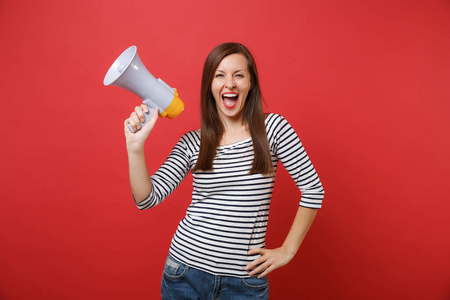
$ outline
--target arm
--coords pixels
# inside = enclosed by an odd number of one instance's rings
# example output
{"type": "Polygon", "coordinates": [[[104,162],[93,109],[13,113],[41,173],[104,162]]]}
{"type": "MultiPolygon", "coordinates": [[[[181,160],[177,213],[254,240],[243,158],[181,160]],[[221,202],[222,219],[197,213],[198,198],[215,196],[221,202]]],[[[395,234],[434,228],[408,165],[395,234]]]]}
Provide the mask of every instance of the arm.
{"type": "Polygon", "coordinates": [[[124,123],[124,127],[129,165],[129,174],[131,190],[137,204],[138,203],[145,199],[149,195],[152,190],[152,185],[146,164],[144,150],[144,143],[152,130],[158,118],[158,110],[155,109],[151,120],[141,128],[139,120],[144,120],[144,116],[143,111],[148,112],[148,107],[145,105],[141,105],[140,107],[136,107],[134,112],[130,116],[124,123]],[[140,130],[133,133],[128,129],[128,123],[132,126],[134,130],[140,130]]]}
{"type": "Polygon", "coordinates": [[[290,230],[282,246],[271,250],[263,248],[259,248],[251,249],[248,253],[249,255],[260,254],[261,256],[247,265],[246,270],[250,271],[249,276],[265,271],[258,276],[260,278],[265,276],[274,270],[285,265],[290,262],[297,252],[309,229],[316,215],[318,210],[302,207],[300,206],[297,212],[290,230]]]}
{"type": "Polygon", "coordinates": [[[128,150],[129,172],[129,176],[131,191],[136,203],[139,203],[143,200],[149,195],[152,190],[152,185],[148,171],[146,165],[145,157],[144,152],[143,146],[142,149],[132,150],[128,150]]]}
{"type": "Polygon", "coordinates": [[[289,123],[280,116],[275,118],[271,126],[273,130],[269,135],[269,139],[272,149],[283,164],[301,192],[300,206],[297,212],[291,228],[282,246],[278,248],[271,250],[263,248],[256,248],[249,251],[249,255],[259,254],[262,255],[251,263],[247,265],[246,269],[250,271],[250,276],[265,271],[258,277],[263,277],[275,269],[285,265],[293,258],[302,242],[312,223],[319,208],[321,208],[324,191],[319,178],[301,142],[296,133],[289,123]]]}
{"type": "Polygon", "coordinates": [[[140,107],[136,107],[135,111],[131,114],[130,118],[125,121],[125,134],[127,142],[127,150],[129,162],[129,166],[130,184],[133,196],[138,209],[143,210],[151,208],[159,204],[171,194],[179,185],[184,180],[190,169],[190,158],[188,153],[189,133],[181,137],[166,160],[154,174],[150,176],[146,166],[144,150],[144,144],[158,117],[158,111],[155,110],[151,120],[140,129],[140,125],[139,121],[144,118],[143,111],[148,111],[147,106],[141,105],[140,107]],[[129,123],[138,132],[133,133],[127,128],[129,123]]]}

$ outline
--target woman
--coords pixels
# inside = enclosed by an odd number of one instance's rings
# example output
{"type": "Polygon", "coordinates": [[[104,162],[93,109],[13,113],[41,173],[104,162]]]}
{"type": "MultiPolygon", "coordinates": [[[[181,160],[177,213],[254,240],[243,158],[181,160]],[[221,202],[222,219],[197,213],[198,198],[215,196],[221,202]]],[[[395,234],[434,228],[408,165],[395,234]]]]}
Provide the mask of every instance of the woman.
{"type": "Polygon", "coordinates": [[[137,108],[125,122],[125,133],[128,153],[131,190],[138,208],[145,209],[155,206],[171,194],[191,170],[193,177],[192,202],[173,237],[162,280],[161,293],[163,299],[268,299],[268,281],[266,275],[274,270],[287,264],[295,255],[321,205],[324,192],[320,181],[296,133],[286,120],[278,114],[263,114],[257,68],[250,52],[242,44],[226,43],[215,47],[208,56],[203,69],[201,92],[201,129],[184,134],[159,170],[151,178],[146,167],[144,152],[144,143],[154,126],[158,115],[156,110],[151,120],[140,129],[140,123],[148,109],[144,104],[137,108]],[[301,191],[302,196],[298,210],[289,233],[281,247],[274,249],[265,249],[265,237],[270,203],[278,161],[281,161],[301,191]],[[134,133],[128,130],[128,123],[138,132],[134,133]]]}

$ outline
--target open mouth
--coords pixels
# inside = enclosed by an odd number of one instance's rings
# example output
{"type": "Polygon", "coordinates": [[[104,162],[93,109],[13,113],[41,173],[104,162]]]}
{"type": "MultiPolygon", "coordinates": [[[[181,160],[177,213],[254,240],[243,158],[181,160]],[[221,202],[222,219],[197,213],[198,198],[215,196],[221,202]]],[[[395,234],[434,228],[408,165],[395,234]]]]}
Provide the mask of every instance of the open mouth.
{"type": "Polygon", "coordinates": [[[222,96],[222,100],[225,107],[230,109],[235,107],[237,103],[238,99],[238,94],[236,93],[224,93],[222,96]]]}

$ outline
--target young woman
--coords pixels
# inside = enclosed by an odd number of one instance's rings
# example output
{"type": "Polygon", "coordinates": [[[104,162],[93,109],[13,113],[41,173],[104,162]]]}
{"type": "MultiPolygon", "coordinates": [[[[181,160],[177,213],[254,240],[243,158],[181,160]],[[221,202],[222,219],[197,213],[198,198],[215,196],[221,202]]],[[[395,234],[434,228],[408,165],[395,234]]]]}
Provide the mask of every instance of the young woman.
{"type": "Polygon", "coordinates": [[[140,129],[140,123],[148,109],[145,105],[138,106],[124,124],[128,155],[131,190],[138,209],[145,209],[153,207],[170,195],[191,170],[193,177],[192,202],[174,235],[166,262],[161,285],[162,299],[268,299],[268,281],[266,275],[274,270],[287,264],[295,255],[313,221],[324,196],[322,185],[296,133],[287,121],[280,115],[263,113],[258,75],[254,59],[248,49],[238,43],[225,43],[214,48],[208,56],[203,69],[201,92],[201,130],[189,132],[182,136],[162,166],[150,177],[146,167],[144,151],[144,143],[155,125],[158,115],[156,109],[151,120],[140,129]],[[283,244],[277,249],[265,249],[265,240],[269,209],[278,161],[282,162],[301,192],[300,204],[291,228],[283,244]],[[128,130],[128,123],[138,132],[134,133],[128,130]]]}

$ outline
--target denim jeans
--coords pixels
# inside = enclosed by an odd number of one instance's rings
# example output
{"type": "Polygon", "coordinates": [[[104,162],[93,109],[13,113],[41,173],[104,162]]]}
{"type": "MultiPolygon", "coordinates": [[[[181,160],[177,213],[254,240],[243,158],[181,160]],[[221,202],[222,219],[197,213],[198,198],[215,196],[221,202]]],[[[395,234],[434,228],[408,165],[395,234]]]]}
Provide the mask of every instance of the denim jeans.
{"type": "Polygon", "coordinates": [[[161,287],[161,296],[162,300],[177,299],[226,300],[265,299],[269,299],[269,286],[267,277],[260,278],[254,277],[244,278],[240,278],[228,276],[217,276],[186,266],[169,255],[167,258],[162,278],[161,287]]]}

